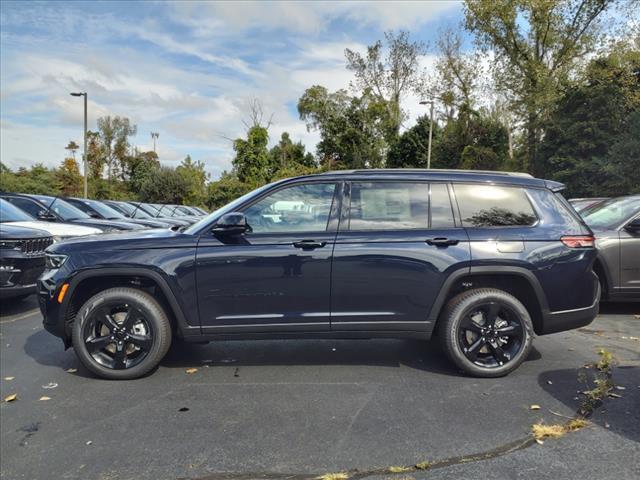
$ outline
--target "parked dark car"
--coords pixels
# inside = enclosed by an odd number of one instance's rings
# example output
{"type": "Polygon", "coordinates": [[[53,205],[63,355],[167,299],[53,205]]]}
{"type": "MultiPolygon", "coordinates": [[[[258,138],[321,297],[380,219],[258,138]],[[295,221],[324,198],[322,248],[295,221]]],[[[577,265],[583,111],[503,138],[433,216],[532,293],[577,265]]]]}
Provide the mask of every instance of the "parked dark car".
{"type": "Polygon", "coordinates": [[[147,208],[147,211],[152,211],[149,209],[154,209],[156,213],[156,217],[177,218],[186,221],[190,224],[193,224],[201,218],[190,214],[187,215],[175,209],[179,206],[177,205],[163,204],[154,204],[146,203],[142,204],[147,208]]]}
{"type": "Polygon", "coordinates": [[[51,266],[40,280],[40,303],[46,329],[62,339],[66,347],[73,346],[82,363],[98,376],[116,379],[135,378],[152,371],[166,353],[174,336],[192,342],[232,339],[301,338],[339,338],[362,339],[377,337],[430,339],[434,334],[453,363],[468,374],[484,377],[502,376],[514,370],[528,355],[534,334],[549,334],[588,325],[598,311],[599,283],[591,268],[597,255],[592,232],[559,193],[564,185],[519,174],[425,170],[358,170],[326,173],[283,180],[258,189],[217,210],[182,232],[151,230],[130,235],[102,235],[80,243],[73,240],[48,248],[51,266]]]}
{"type": "Polygon", "coordinates": [[[53,237],[48,233],[41,230],[16,226],[0,222],[0,300],[12,299],[18,301],[36,292],[36,281],[45,269],[45,249],[53,243],[53,237]]]}
{"type": "Polygon", "coordinates": [[[142,226],[123,221],[107,220],[93,218],[77,208],[58,197],[44,195],[28,194],[19,194],[5,193],[0,196],[17,207],[39,220],[50,222],[67,222],[97,228],[105,232],[112,232],[130,230],[142,230],[142,226]]]}
{"type": "Polygon", "coordinates": [[[634,300],[640,300],[640,195],[612,198],[586,210],[583,216],[585,222],[591,227],[595,234],[598,251],[598,257],[593,268],[600,280],[603,299],[609,301],[621,300],[625,301],[634,300]]]}
{"type": "Polygon", "coordinates": [[[122,213],[126,218],[139,219],[147,221],[156,221],[168,224],[172,228],[176,228],[190,226],[189,222],[185,222],[177,219],[159,218],[152,217],[142,209],[132,205],[130,203],[122,201],[104,200],[104,203],[122,213]]]}
{"type": "Polygon", "coordinates": [[[98,218],[108,220],[122,221],[139,225],[148,228],[169,228],[173,225],[158,220],[146,219],[128,218],[122,213],[109,205],[98,200],[86,199],[71,197],[65,197],[64,200],[87,214],[93,218],[98,218]]]}
{"type": "Polygon", "coordinates": [[[183,226],[188,226],[193,224],[195,222],[192,220],[186,220],[182,218],[174,217],[170,217],[167,215],[160,215],[157,208],[148,203],[136,202],[130,201],[132,202],[125,202],[131,207],[132,207],[135,214],[141,213],[142,214],[147,215],[151,218],[156,219],[162,221],[171,221],[176,223],[176,225],[183,226]]]}

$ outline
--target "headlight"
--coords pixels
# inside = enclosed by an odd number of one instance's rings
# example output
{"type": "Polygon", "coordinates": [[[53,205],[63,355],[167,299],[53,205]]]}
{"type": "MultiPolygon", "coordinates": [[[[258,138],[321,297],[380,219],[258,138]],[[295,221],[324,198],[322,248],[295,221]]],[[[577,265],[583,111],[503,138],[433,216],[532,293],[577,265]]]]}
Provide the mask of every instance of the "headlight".
{"type": "Polygon", "coordinates": [[[68,257],[67,255],[51,254],[47,253],[45,256],[45,264],[47,269],[58,269],[64,264],[68,257]]]}

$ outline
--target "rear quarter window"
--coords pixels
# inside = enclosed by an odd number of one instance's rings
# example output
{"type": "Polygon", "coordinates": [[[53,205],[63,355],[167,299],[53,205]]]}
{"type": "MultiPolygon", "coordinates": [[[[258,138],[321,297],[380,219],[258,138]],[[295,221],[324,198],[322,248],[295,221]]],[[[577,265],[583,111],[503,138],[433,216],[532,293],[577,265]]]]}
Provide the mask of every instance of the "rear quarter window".
{"type": "Polygon", "coordinates": [[[472,185],[456,184],[454,188],[460,212],[463,227],[498,227],[521,226],[532,226],[539,220],[523,188],[488,185],[472,185]]]}

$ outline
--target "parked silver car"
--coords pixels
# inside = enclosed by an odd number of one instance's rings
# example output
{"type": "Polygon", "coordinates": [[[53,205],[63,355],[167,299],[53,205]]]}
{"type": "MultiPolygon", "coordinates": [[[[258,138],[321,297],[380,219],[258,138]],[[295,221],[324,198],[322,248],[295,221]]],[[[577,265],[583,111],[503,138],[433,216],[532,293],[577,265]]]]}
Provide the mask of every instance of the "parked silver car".
{"type": "Polygon", "coordinates": [[[583,212],[583,218],[594,232],[599,253],[594,268],[600,279],[603,300],[640,300],[640,195],[634,195],[609,199],[583,212]]]}

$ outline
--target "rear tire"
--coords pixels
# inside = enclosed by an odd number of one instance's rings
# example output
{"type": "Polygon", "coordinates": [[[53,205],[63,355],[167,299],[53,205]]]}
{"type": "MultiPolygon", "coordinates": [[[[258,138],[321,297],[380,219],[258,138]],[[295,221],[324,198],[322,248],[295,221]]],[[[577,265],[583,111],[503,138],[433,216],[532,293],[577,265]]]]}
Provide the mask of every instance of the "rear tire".
{"type": "Polygon", "coordinates": [[[149,293],[133,288],[110,288],[93,296],[80,308],[72,329],[72,341],[75,352],[83,365],[94,374],[105,379],[133,379],[141,377],[156,368],[169,349],[172,340],[171,325],[164,309],[149,293]]]}
{"type": "Polygon", "coordinates": [[[532,322],[528,311],[518,299],[504,291],[492,288],[480,288],[463,292],[450,300],[439,319],[439,334],[438,339],[447,356],[456,366],[469,375],[488,378],[504,376],[516,369],[528,355],[532,346],[533,330],[532,322]]]}

